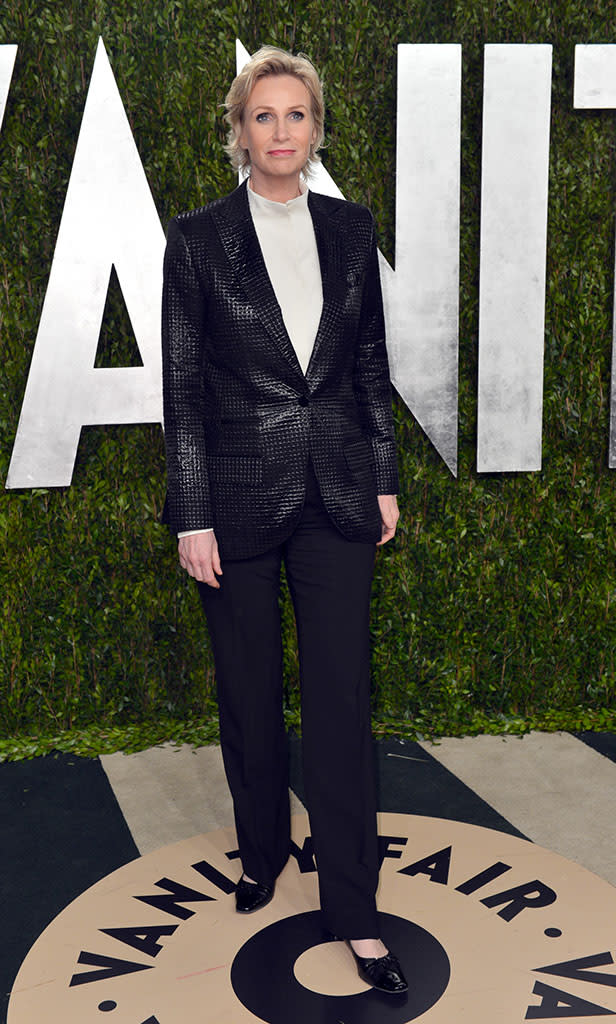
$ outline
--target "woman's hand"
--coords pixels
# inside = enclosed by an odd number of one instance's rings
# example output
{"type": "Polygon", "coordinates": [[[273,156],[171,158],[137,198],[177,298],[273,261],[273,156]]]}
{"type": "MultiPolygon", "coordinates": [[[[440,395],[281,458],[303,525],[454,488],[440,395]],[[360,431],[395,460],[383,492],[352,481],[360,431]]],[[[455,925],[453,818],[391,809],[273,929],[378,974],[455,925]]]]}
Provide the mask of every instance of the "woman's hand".
{"type": "Polygon", "coordinates": [[[217,543],[214,532],[210,530],[181,537],[178,542],[178,553],[181,566],[196,580],[214,588],[221,587],[216,576],[222,575],[222,571],[217,543]]]}
{"type": "Polygon", "coordinates": [[[395,535],[396,527],[399,517],[399,512],[396,495],[378,495],[378,502],[381,516],[382,528],[381,539],[376,546],[380,546],[386,543],[395,535]]]}

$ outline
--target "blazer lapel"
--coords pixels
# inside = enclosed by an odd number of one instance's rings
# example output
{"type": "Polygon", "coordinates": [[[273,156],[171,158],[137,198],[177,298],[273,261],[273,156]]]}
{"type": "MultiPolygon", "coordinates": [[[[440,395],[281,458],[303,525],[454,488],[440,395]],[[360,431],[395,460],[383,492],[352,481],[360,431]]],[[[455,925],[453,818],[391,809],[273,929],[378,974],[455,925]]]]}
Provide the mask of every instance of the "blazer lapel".
{"type": "Polygon", "coordinates": [[[319,193],[309,192],[308,205],[312,217],[319,257],[322,281],[323,301],[322,312],[313,350],[307,371],[307,377],[313,375],[319,360],[328,344],[332,344],[336,338],[338,323],[342,307],[338,297],[344,293],[343,285],[346,278],[346,248],[343,242],[335,209],[332,215],[331,200],[330,198],[327,207],[319,193]]]}
{"type": "Polygon", "coordinates": [[[255,312],[287,361],[303,376],[296,354],[285,327],[281,311],[268,274],[250,212],[246,191],[247,185],[246,181],[232,193],[213,208],[212,213],[227,258],[255,312]]]}

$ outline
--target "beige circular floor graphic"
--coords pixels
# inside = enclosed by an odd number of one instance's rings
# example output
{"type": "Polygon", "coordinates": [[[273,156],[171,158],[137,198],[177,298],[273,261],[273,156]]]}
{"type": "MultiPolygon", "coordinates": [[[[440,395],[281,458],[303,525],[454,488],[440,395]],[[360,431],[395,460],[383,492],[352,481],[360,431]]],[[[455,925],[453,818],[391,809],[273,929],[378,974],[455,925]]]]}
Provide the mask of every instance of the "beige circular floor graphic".
{"type": "Polygon", "coordinates": [[[276,1024],[405,1024],[414,1019],[436,1024],[516,1024],[529,1020],[580,1022],[616,1013],[616,889],[590,872],[540,847],[499,832],[447,820],[399,814],[381,814],[378,819],[383,859],[379,896],[383,933],[403,962],[410,984],[409,996],[392,998],[371,991],[359,980],[350,954],[342,943],[325,942],[320,927],[316,876],[306,816],[293,818],[294,853],[279,880],[273,902],[255,915],[236,915],[232,887],[239,874],[233,830],[222,830],[185,840],[127,864],[96,884],[66,908],[47,928],[29,952],[16,979],[9,1005],[8,1024],[96,1024],[241,1024],[255,1020],[276,1024]]]}

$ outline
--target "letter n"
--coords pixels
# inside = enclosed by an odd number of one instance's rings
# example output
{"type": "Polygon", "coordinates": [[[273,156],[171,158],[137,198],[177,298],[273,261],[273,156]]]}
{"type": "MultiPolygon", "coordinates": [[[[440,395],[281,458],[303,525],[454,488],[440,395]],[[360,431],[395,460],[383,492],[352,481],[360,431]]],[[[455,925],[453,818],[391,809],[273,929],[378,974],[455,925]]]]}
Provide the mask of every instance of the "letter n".
{"type": "MultiPolygon", "coordinates": [[[[577,109],[616,109],[616,44],[577,44],[575,50],[574,95],[573,106],[577,109]]],[[[611,397],[609,451],[609,468],[616,469],[616,274],[615,272],[612,341],[611,397]]]]}
{"type": "Polygon", "coordinates": [[[160,339],[160,305],[164,235],[103,43],[100,38],[79,135],[6,486],[12,488],[70,485],[82,425],[162,422],[160,339]],[[116,269],[143,363],[142,367],[93,368],[112,266],[116,269]]]}

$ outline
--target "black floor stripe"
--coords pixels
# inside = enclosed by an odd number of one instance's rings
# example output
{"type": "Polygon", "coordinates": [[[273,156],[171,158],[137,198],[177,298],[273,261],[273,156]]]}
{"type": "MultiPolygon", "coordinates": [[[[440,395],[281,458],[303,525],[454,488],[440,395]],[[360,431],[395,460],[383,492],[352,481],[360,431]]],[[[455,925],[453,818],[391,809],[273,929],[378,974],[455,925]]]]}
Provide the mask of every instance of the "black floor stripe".
{"type": "Polygon", "coordinates": [[[99,761],[59,754],[27,761],[0,764],[0,820],[2,824],[2,841],[0,845],[0,895],[3,923],[0,945],[0,1021],[5,1022],[9,993],[19,966],[33,943],[51,920],[72,900],[101,878],[139,855],[110,785],[99,761]]]}
{"type": "Polygon", "coordinates": [[[497,811],[416,742],[387,739],[376,743],[376,756],[379,802],[379,810],[384,811],[418,814],[460,821],[504,832],[522,838],[528,838],[497,811]]]}
{"type": "Polygon", "coordinates": [[[577,738],[612,761],[616,763],[616,733],[600,732],[582,731],[571,733],[577,738]]]}
{"type": "MultiPolygon", "coordinates": [[[[375,742],[378,809],[383,812],[416,814],[460,821],[497,830],[522,838],[528,838],[416,742],[386,739],[375,742]]],[[[290,734],[291,767],[291,788],[304,803],[305,798],[301,767],[301,740],[294,734],[290,734]]]]}

